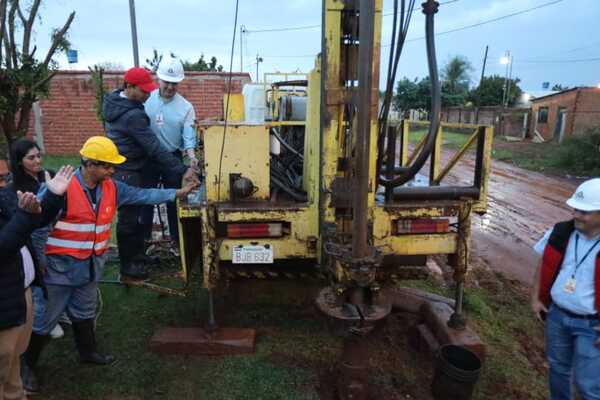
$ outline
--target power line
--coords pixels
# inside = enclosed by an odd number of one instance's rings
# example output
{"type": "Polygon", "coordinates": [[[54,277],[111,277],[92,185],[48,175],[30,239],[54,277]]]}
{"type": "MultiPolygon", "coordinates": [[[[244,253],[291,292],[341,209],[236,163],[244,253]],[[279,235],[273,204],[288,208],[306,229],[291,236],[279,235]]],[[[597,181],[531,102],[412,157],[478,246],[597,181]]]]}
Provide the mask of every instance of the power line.
{"type": "MultiPolygon", "coordinates": [[[[314,25],[309,25],[293,27],[272,28],[252,30],[248,29],[245,30],[246,33],[256,33],[275,32],[294,31],[299,30],[303,30],[320,28],[322,24],[318,24],[314,25]]],[[[442,5],[458,2],[460,0],[448,0],[439,4],[442,5]]],[[[386,13],[381,16],[388,16],[393,15],[393,13],[386,13]]],[[[413,11],[418,9],[421,7],[415,7],[413,11]]]]}
{"type": "Polygon", "coordinates": [[[307,55],[266,55],[262,57],[264,58],[315,58],[318,52],[313,53],[315,54],[307,55]]]}
{"type": "Polygon", "coordinates": [[[600,61],[600,57],[596,57],[594,58],[581,59],[559,60],[518,60],[518,62],[529,63],[572,63],[589,62],[593,62],[600,61]]]}
{"type": "MultiPolygon", "coordinates": [[[[449,1],[441,2],[439,4],[440,6],[449,4],[454,3],[460,1],[458,0],[447,0],[449,1]]],[[[420,5],[416,7],[412,8],[411,11],[417,11],[421,9],[420,5]]],[[[390,16],[394,14],[393,12],[389,12],[391,13],[386,13],[382,15],[383,17],[390,16]]]]}
{"type": "Polygon", "coordinates": [[[280,28],[272,28],[268,29],[252,30],[246,29],[247,34],[248,33],[255,33],[274,32],[291,31],[298,30],[302,30],[319,28],[322,26],[319,24],[317,25],[311,25],[294,27],[280,28]]]}
{"type": "MultiPolygon", "coordinates": [[[[505,15],[488,20],[482,21],[477,23],[456,28],[449,30],[435,33],[435,36],[439,36],[464,30],[469,29],[505,19],[516,16],[536,10],[550,6],[565,1],[563,0],[553,0],[555,1],[548,2],[535,7],[515,12],[505,15]]],[[[406,42],[411,42],[426,39],[423,35],[422,37],[407,39],[406,42]]],[[[382,47],[389,47],[389,45],[382,45],[382,47]]]]}

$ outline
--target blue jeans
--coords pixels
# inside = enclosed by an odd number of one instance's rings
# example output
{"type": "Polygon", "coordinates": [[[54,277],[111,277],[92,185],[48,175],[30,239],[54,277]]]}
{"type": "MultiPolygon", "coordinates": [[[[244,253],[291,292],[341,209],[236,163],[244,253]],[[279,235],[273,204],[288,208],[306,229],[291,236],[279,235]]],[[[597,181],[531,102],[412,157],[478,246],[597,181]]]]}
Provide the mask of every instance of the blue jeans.
{"type": "Polygon", "coordinates": [[[95,318],[97,301],[97,282],[93,281],[81,286],[77,286],[55,285],[47,284],[48,298],[45,311],[41,315],[35,314],[35,318],[33,331],[38,334],[43,335],[48,335],[58,322],[62,313],[66,311],[70,319],[75,322],[95,318]]]}
{"type": "Polygon", "coordinates": [[[592,328],[599,326],[600,320],[589,320],[571,317],[555,307],[551,306],[545,323],[546,349],[547,356],[550,367],[550,375],[549,380],[551,400],[570,400],[575,397],[572,394],[572,383],[574,382],[576,388],[583,400],[600,400],[600,348],[596,347],[594,343],[600,337],[600,333],[592,328]]]}
{"type": "MultiPolygon", "coordinates": [[[[182,175],[176,172],[168,170],[160,170],[156,163],[148,163],[145,167],[143,173],[143,187],[152,188],[156,188],[162,182],[164,189],[177,189],[181,188],[182,179],[182,175]]],[[[171,240],[178,243],[179,239],[177,211],[175,201],[167,203],[167,215],[169,231],[171,240]]],[[[152,232],[154,210],[154,206],[153,205],[143,206],[142,219],[145,239],[150,239],[152,232]]],[[[181,161],[182,159],[182,154],[179,150],[172,154],[181,161]]]]}

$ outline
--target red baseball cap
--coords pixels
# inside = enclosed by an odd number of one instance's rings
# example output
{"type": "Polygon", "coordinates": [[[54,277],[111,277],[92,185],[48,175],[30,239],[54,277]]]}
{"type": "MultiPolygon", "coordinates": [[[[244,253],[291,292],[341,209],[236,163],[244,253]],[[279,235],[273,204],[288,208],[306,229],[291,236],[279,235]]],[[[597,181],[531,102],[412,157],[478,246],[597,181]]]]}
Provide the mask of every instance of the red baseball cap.
{"type": "Polygon", "coordinates": [[[139,67],[133,67],[126,71],[124,78],[125,82],[134,85],[138,86],[141,90],[147,93],[151,92],[160,86],[154,82],[150,73],[146,69],[139,67]]]}

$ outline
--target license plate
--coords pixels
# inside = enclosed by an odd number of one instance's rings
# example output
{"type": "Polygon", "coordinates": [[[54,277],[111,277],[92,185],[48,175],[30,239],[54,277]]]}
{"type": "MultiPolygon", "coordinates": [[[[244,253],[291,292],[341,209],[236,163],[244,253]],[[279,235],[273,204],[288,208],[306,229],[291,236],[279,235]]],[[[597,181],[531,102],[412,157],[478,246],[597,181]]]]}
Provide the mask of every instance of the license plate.
{"type": "Polygon", "coordinates": [[[233,248],[232,253],[232,264],[269,264],[273,263],[273,247],[267,244],[268,245],[241,245],[233,248]]]}

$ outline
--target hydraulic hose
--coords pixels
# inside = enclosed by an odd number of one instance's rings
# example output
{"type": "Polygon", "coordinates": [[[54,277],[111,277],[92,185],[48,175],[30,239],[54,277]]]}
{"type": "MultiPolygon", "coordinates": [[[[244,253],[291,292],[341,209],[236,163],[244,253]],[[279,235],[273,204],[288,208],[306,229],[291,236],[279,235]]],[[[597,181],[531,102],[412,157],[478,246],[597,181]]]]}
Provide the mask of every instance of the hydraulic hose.
{"type": "Polygon", "coordinates": [[[412,179],[424,165],[433,150],[440,122],[441,102],[441,90],[438,71],[435,47],[434,30],[434,14],[438,12],[439,3],[434,0],[428,0],[423,6],[423,13],[426,14],[426,37],[428,64],[429,73],[431,84],[431,121],[427,138],[425,145],[412,165],[401,169],[402,173],[400,176],[390,179],[380,174],[379,179],[380,184],[386,187],[396,187],[402,185],[412,179]]]}

